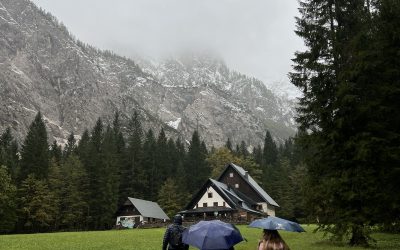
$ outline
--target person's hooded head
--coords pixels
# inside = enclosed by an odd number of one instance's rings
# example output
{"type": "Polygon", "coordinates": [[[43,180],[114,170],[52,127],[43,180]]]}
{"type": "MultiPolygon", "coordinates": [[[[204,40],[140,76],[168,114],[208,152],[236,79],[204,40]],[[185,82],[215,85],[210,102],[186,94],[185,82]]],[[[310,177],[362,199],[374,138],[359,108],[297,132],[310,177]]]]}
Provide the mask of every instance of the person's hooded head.
{"type": "Polygon", "coordinates": [[[173,223],[178,225],[182,225],[182,216],[179,214],[175,215],[174,218],[173,223]]]}

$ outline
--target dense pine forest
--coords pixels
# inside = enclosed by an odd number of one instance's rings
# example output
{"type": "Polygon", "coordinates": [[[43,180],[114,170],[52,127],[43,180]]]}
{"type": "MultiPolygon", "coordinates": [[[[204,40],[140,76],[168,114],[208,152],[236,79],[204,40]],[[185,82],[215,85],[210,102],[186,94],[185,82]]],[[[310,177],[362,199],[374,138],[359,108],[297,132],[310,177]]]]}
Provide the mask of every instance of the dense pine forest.
{"type": "Polygon", "coordinates": [[[281,216],[292,219],[305,217],[302,207],[302,200],[299,195],[303,169],[301,162],[301,153],[296,147],[293,139],[287,140],[285,144],[277,146],[267,130],[264,147],[258,146],[250,153],[245,142],[234,146],[228,138],[226,147],[208,149],[198,133],[194,131],[190,143],[185,143],[179,139],[167,138],[162,128],[157,136],[150,128],[147,132],[142,128],[140,116],[135,112],[126,126],[122,126],[117,112],[111,124],[106,124],[100,118],[90,131],[85,131],[77,142],[74,135],[70,135],[66,144],[62,147],[55,142],[49,145],[45,124],[39,112],[31,125],[23,144],[19,146],[8,129],[1,135],[0,144],[0,194],[0,228],[2,233],[17,232],[36,232],[80,230],[99,230],[112,228],[115,223],[115,213],[119,205],[126,201],[127,197],[134,197],[158,202],[169,216],[184,209],[191,197],[204,183],[208,178],[218,176],[227,163],[234,162],[247,170],[283,208],[277,212],[281,216]]]}

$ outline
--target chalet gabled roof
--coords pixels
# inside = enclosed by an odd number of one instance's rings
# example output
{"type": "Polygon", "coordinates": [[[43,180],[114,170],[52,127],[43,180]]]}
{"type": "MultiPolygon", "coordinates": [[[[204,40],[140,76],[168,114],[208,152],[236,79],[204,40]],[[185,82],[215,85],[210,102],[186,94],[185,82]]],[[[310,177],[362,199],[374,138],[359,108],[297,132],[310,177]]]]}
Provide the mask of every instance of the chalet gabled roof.
{"type": "Polygon", "coordinates": [[[128,199],[136,208],[142,216],[147,217],[159,219],[169,219],[169,218],[157,203],[150,201],[139,199],[128,197],[128,199]]]}
{"type": "Polygon", "coordinates": [[[229,164],[228,164],[224,171],[221,174],[218,179],[219,180],[221,180],[222,177],[226,171],[230,168],[234,169],[243,179],[244,180],[266,201],[264,202],[270,203],[268,204],[278,207],[280,206],[266,193],[252,177],[251,177],[248,173],[246,178],[245,176],[247,172],[243,168],[232,163],[231,163],[229,164]]]}
{"type": "Polygon", "coordinates": [[[251,208],[251,204],[247,204],[246,201],[249,199],[242,199],[236,192],[236,190],[229,187],[225,184],[217,181],[213,179],[208,179],[207,181],[186,207],[186,211],[181,211],[181,213],[196,213],[210,211],[224,210],[224,211],[241,209],[244,210],[261,215],[264,214],[251,208]],[[197,208],[193,208],[198,201],[205,192],[208,187],[212,186],[214,189],[224,200],[232,208],[216,208],[212,207],[202,208],[204,207],[197,208]]]}
{"type": "Polygon", "coordinates": [[[251,204],[248,204],[247,201],[249,200],[248,198],[242,199],[235,189],[232,189],[225,184],[212,179],[209,180],[216,185],[214,185],[214,186],[220,189],[230,200],[234,202],[235,206],[233,206],[237,209],[242,209],[250,212],[255,213],[262,215],[264,215],[262,213],[251,208],[251,204]]]}
{"type": "Polygon", "coordinates": [[[194,195],[192,199],[188,204],[185,209],[189,210],[193,208],[198,201],[205,192],[208,187],[210,186],[214,187],[217,193],[233,208],[236,206],[234,201],[229,197],[227,195],[220,187],[225,184],[218,182],[212,179],[208,179],[204,184],[200,190],[194,195]]]}

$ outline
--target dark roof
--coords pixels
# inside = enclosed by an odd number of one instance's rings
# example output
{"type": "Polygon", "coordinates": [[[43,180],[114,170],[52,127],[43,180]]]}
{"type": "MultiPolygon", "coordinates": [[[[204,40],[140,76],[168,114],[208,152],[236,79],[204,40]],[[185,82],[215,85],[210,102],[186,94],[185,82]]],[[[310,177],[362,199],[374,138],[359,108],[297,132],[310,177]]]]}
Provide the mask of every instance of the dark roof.
{"type": "Polygon", "coordinates": [[[242,209],[250,212],[255,213],[262,215],[264,214],[251,208],[251,204],[247,203],[249,202],[247,201],[251,199],[247,197],[243,199],[242,197],[246,196],[245,195],[241,193],[239,194],[236,189],[233,189],[229,187],[225,184],[212,179],[209,180],[216,185],[214,186],[218,188],[223,192],[224,192],[229,199],[235,204],[235,208],[238,209],[242,209]]]}
{"type": "Polygon", "coordinates": [[[218,179],[219,181],[230,166],[231,167],[236,170],[236,171],[262,198],[269,204],[274,206],[279,207],[279,205],[266,193],[252,177],[251,177],[248,173],[246,178],[245,176],[247,172],[247,171],[243,169],[243,168],[232,163],[229,163],[218,179]]]}
{"type": "Polygon", "coordinates": [[[190,202],[186,207],[186,210],[179,212],[182,213],[196,213],[218,211],[245,210],[249,212],[255,213],[260,215],[264,215],[263,213],[252,209],[251,207],[252,203],[248,204],[247,202],[249,198],[244,199],[240,196],[245,196],[242,194],[238,194],[235,189],[229,187],[225,184],[220,182],[213,179],[208,179],[207,181],[190,202]],[[210,207],[202,208],[204,207],[193,208],[195,204],[201,197],[204,193],[206,189],[211,186],[215,189],[215,190],[227,203],[232,208],[216,207],[210,207]]]}
{"type": "Polygon", "coordinates": [[[142,216],[151,218],[162,219],[169,219],[169,218],[157,203],[150,201],[144,200],[128,197],[128,199],[136,208],[142,216]]]}

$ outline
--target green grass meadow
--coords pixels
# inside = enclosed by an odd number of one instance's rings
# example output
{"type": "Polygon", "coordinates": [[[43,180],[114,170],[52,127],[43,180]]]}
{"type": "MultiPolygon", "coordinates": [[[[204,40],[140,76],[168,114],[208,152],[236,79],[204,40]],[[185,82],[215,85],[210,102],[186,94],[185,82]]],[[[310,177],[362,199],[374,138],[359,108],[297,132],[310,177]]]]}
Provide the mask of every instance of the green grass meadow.
{"type": "MultiPolygon", "coordinates": [[[[10,250],[88,250],[92,249],[117,250],[126,250],[131,249],[144,250],[161,249],[162,239],[165,229],[135,229],[133,230],[122,230],[102,231],[80,232],[58,233],[14,235],[4,235],[0,236],[0,250],[10,250]]],[[[299,233],[281,232],[282,236],[291,248],[293,250],[301,249],[302,250],[342,250],[349,249],[353,250],[364,249],[331,244],[323,238],[322,233],[313,233],[314,226],[304,226],[306,233],[299,233]]],[[[235,246],[235,250],[255,250],[257,245],[258,240],[261,236],[261,229],[248,228],[245,226],[238,226],[242,234],[248,241],[239,244],[235,246]]],[[[377,241],[377,245],[371,249],[382,249],[389,250],[400,249],[400,234],[389,234],[377,233],[372,235],[377,241]]]]}

